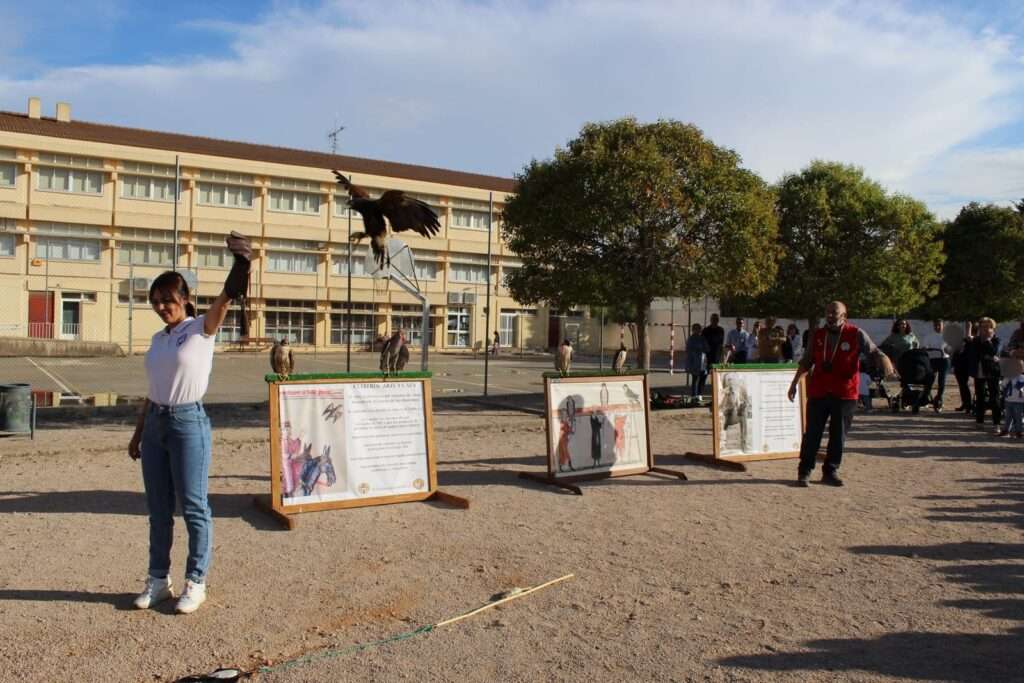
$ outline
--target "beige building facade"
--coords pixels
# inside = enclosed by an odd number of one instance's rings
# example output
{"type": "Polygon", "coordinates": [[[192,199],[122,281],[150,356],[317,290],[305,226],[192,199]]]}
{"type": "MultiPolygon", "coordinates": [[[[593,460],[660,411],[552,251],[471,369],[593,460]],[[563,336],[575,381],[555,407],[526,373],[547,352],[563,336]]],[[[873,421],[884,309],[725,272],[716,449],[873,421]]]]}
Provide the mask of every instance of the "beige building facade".
{"type": "MultiPolygon", "coordinates": [[[[329,171],[335,167],[372,193],[397,188],[430,204],[440,217],[441,233],[430,240],[408,232],[398,236],[410,246],[416,259],[415,280],[430,304],[430,347],[439,350],[480,350],[486,347],[485,329],[498,330],[504,348],[547,349],[550,333],[547,311],[519,305],[501,284],[508,272],[521,264],[502,242],[497,217],[514,183],[509,179],[363,159],[73,121],[69,106],[59,105],[54,117],[42,117],[40,103],[33,98],[26,113],[0,112],[0,335],[112,342],[137,352],[145,349],[159,322],[147,304],[148,283],[174,263],[196,283],[194,295],[200,312],[220,290],[231,263],[223,238],[234,229],[252,238],[254,247],[248,337],[264,339],[288,338],[299,347],[341,350],[347,343],[346,328],[351,316],[353,348],[367,348],[374,340],[400,326],[411,335],[414,347],[420,344],[421,307],[415,298],[391,282],[366,276],[366,242],[353,248],[352,307],[347,306],[348,233],[363,230],[359,214],[350,215],[345,195],[329,171]],[[488,224],[491,219],[491,268],[487,272],[488,224]],[[175,208],[174,177],[180,177],[180,196],[175,208]],[[491,311],[485,305],[488,279],[491,285],[491,311]],[[173,228],[177,208],[177,246],[173,228]]],[[[234,306],[219,337],[223,347],[242,338],[240,309],[234,306]]]]}

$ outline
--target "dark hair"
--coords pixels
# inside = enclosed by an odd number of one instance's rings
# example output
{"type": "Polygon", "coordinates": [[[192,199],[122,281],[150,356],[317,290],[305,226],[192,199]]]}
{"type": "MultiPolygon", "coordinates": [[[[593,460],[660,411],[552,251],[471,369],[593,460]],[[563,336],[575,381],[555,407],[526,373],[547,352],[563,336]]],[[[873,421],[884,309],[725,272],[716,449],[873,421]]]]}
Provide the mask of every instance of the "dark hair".
{"type": "Polygon", "coordinates": [[[188,285],[184,278],[179,272],[173,271],[165,271],[152,282],[149,291],[149,302],[153,302],[154,296],[157,292],[164,293],[172,293],[177,294],[184,302],[184,308],[187,316],[196,317],[196,309],[189,300],[190,294],[188,285]]]}

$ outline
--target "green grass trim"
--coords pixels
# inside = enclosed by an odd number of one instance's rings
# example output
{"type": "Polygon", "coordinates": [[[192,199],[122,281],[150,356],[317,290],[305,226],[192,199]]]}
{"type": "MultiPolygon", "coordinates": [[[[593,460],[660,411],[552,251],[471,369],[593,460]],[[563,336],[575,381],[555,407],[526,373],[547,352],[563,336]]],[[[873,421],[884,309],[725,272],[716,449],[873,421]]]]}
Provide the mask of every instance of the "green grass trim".
{"type": "Polygon", "coordinates": [[[575,378],[598,377],[612,377],[628,375],[646,375],[650,371],[642,369],[630,369],[621,373],[611,370],[605,370],[571,371],[564,376],[555,371],[547,371],[542,373],[542,378],[575,378]]]}
{"type": "Polygon", "coordinates": [[[743,363],[741,364],[713,364],[712,368],[718,370],[740,371],[749,370],[794,370],[800,365],[797,363],[743,363]]]}
{"type": "MultiPolygon", "coordinates": [[[[361,372],[359,373],[314,373],[292,374],[287,377],[288,381],[302,381],[328,379],[348,380],[353,379],[361,379],[384,380],[384,374],[380,372],[361,372]]],[[[390,374],[388,379],[427,379],[432,377],[432,372],[412,371],[404,371],[390,374]]],[[[264,380],[269,383],[284,381],[280,375],[273,373],[265,374],[264,380]]]]}

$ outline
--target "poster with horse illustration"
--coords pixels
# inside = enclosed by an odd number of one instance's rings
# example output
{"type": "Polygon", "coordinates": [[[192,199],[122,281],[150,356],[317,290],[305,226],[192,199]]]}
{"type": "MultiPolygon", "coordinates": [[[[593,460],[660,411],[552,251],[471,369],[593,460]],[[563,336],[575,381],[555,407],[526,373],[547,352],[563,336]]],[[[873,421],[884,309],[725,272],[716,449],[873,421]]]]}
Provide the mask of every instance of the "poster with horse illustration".
{"type": "Polygon", "coordinates": [[[550,477],[557,479],[589,478],[595,476],[616,476],[648,472],[651,467],[646,377],[642,375],[603,375],[588,377],[546,378],[546,417],[548,441],[548,467],[550,477]]]}
{"type": "Polygon", "coordinates": [[[271,383],[271,435],[272,503],[275,509],[285,514],[314,510],[428,499],[436,487],[431,430],[429,379],[371,379],[287,381],[271,383]]]}

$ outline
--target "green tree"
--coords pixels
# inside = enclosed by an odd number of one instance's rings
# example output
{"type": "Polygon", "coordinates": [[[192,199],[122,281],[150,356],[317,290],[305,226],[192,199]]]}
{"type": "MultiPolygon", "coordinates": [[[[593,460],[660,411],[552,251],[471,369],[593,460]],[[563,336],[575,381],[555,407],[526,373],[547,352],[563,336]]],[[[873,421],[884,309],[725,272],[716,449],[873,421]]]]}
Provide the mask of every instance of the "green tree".
{"type": "Polygon", "coordinates": [[[509,288],[517,300],[527,303],[545,301],[558,310],[577,305],[601,305],[616,311],[633,310],[639,334],[640,367],[649,367],[649,343],[646,326],[649,307],[656,297],[719,295],[728,292],[757,293],[771,284],[775,274],[776,221],[771,191],[757,175],[740,167],[740,156],[707,140],[698,128],[674,121],[641,124],[631,117],[611,122],[585,125],[579,136],[548,160],[530,162],[518,176],[517,194],[507,203],[503,217],[508,245],[525,263],[509,277],[509,288]]]}
{"type": "Polygon", "coordinates": [[[938,294],[927,309],[935,315],[960,320],[987,315],[999,320],[1012,319],[1024,319],[1024,260],[1024,201],[1014,207],[1004,207],[971,203],[963,207],[955,219],[947,225],[943,235],[946,258],[938,294]]]}
{"type": "Polygon", "coordinates": [[[729,302],[723,309],[771,312],[776,315],[817,321],[828,302],[838,299],[846,303],[853,317],[885,316],[912,310],[936,292],[943,260],[940,225],[923,203],[902,195],[889,194],[856,167],[832,162],[816,161],[799,173],[785,176],[776,188],[779,219],[779,245],[782,251],[777,282],[765,292],[752,299],[729,302]]]}

